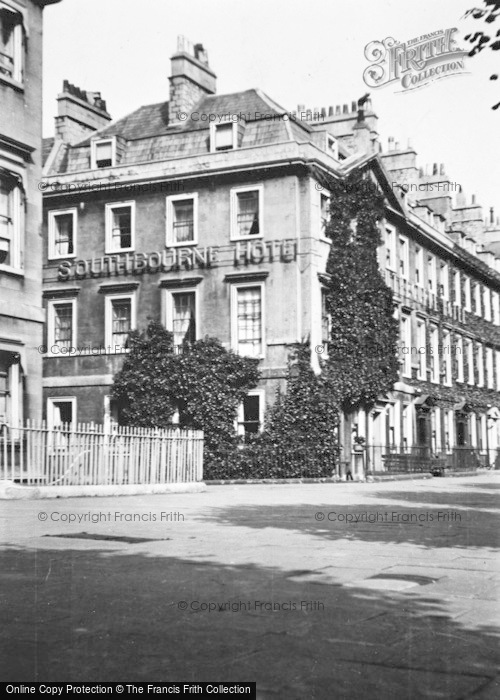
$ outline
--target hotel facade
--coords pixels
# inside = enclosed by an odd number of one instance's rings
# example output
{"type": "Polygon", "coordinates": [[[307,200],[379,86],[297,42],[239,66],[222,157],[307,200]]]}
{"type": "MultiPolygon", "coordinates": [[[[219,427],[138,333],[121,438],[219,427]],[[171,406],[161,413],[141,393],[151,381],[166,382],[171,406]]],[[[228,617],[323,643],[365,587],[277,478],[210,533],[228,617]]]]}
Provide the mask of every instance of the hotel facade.
{"type": "Polygon", "coordinates": [[[42,171],[42,50],[43,7],[60,0],[0,0],[0,425],[15,425],[27,418],[40,419],[42,414],[42,357],[38,350],[43,338],[44,311],[42,305],[42,195],[39,187],[42,171]]]}
{"type": "Polygon", "coordinates": [[[500,386],[500,261],[495,252],[498,228],[492,216],[485,224],[480,207],[455,192],[441,165],[426,173],[416,167],[416,153],[391,141],[383,151],[371,102],[320,110],[299,109],[291,115],[257,89],[226,95],[216,94],[216,80],[203,47],[181,40],[172,60],[169,101],[142,107],[122,119],[112,122],[100,94],[87,92],[65,82],[56,119],[56,137],[48,142],[44,173],[44,252],[43,291],[47,319],[44,343],[44,406],[49,425],[70,421],[108,423],[117,419],[119,410],[111,398],[112,381],[127,352],[129,330],[146,328],[149,319],[157,319],[173,332],[175,345],[209,335],[217,337],[230,350],[259,359],[262,379],[240,407],[238,429],[242,435],[262,429],[267,408],[273,403],[278,386],[284,388],[289,354],[294,344],[309,338],[313,368],[320,372],[319,357],[328,353],[328,320],[324,303],[325,267],[331,244],[325,233],[329,199],[328,179],[343,180],[356,169],[366,174],[385,196],[387,216],[381,224],[380,268],[394,294],[396,315],[401,327],[400,377],[391,394],[381,397],[374,408],[343,419],[343,459],[349,461],[357,438],[363,437],[367,446],[360,469],[383,469],[387,451],[409,453],[419,445],[435,453],[452,455],[461,446],[491,462],[497,453],[500,386]]]}

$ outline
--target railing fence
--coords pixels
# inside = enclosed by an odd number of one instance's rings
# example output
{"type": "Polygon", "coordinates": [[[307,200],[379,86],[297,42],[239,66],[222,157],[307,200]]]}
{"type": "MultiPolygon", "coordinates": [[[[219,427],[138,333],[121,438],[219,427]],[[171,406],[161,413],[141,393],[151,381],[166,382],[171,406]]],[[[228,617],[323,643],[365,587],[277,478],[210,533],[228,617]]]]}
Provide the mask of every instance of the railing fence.
{"type": "Polygon", "coordinates": [[[0,479],[38,486],[49,485],[69,486],[84,485],[158,484],[201,481],[203,476],[203,432],[192,430],[141,428],[117,426],[107,429],[97,424],[66,424],[50,430],[45,424],[29,421],[18,427],[0,424],[0,479]]]}

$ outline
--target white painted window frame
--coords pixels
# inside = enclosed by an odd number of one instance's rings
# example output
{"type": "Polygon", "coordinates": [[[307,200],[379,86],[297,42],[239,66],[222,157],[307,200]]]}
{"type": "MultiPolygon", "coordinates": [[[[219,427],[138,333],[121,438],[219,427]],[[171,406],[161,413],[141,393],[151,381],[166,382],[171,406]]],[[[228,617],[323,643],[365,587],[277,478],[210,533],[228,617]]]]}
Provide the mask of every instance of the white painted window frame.
{"type": "Polygon", "coordinates": [[[399,258],[400,268],[398,272],[403,279],[408,280],[410,272],[409,271],[409,240],[407,236],[400,234],[398,238],[399,250],[399,258]],[[401,261],[403,264],[403,270],[401,270],[401,261]]]}
{"type": "Polygon", "coordinates": [[[116,164],[116,138],[117,137],[113,136],[108,138],[96,139],[91,140],[91,170],[105,170],[110,167],[114,167],[116,164]],[[111,149],[112,153],[111,160],[112,160],[111,165],[102,168],[98,167],[97,162],[97,156],[98,146],[106,143],[111,143],[111,149]]]}
{"type": "Polygon", "coordinates": [[[135,250],[135,237],[136,215],[136,203],[133,199],[129,201],[106,203],[105,208],[105,246],[106,254],[112,254],[124,252],[130,252],[135,250]],[[124,248],[114,248],[112,231],[113,227],[113,213],[114,209],[123,208],[126,207],[131,207],[131,246],[124,248]]]}
{"type": "Polygon", "coordinates": [[[418,246],[415,252],[415,284],[421,288],[425,288],[425,279],[424,256],[424,249],[420,246],[418,246]],[[419,280],[417,280],[417,269],[419,273],[419,280]]]}
{"type": "Polygon", "coordinates": [[[385,223],[385,263],[386,269],[396,273],[396,239],[397,233],[396,229],[393,225],[385,223]]]}
{"type": "Polygon", "coordinates": [[[47,397],[47,426],[51,431],[56,427],[54,423],[54,404],[64,402],[71,403],[72,407],[72,414],[73,418],[72,425],[76,427],[77,419],[77,396],[54,396],[52,397],[47,397]]]}
{"type": "Polygon", "coordinates": [[[235,187],[231,188],[230,193],[230,241],[247,241],[258,240],[264,238],[264,186],[262,182],[254,185],[235,187]],[[258,191],[259,211],[259,234],[251,236],[239,236],[237,219],[238,209],[238,194],[248,192],[253,192],[258,191]]]}
{"type": "Polygon", "coordinates": [[[185,193],[167,196],[166,199],[166,247],[186,247],[198,245],[198,192],[185,193]],[[176,242],[174,238],[174,203],[176,202],[193,199],[193,239],[190,241],[176,242]]]}
{"type": "Polygon", "coordinates": [[[473,386],[475,383],[475,373],[474,369],[475,363],[473,341],[469,338],[464,338],[464,345],[465,351],[467,358],[467,363],[468,367],[467,378],[466,382],[469,386],[473,386]]]}
{"type": "Polygon", "coordinates": [[[417,378],[424,381],[427,381],[427,354],[426,331],[426,325],[424,320],[419,318],[417,321],[417,345],[419,353],[419,360],[417,378]],[[420,351],[423,347],[423,352],[420,351]]]}
{"type": "Polygon", "coordinates": [[[60,298],[49,300],[47,304],[47,355],[55,357],[65,357],[70,356],[70,352],[53,352],[53,348],[55,345],[55,319],[56,315],[55,310],[57,306],[71,304],[72,310],[72,324],[71,347],[76,349],[77,339],[77,301],[75,297],[69,298],[60,298]]]}
{"type": "Polygon", "coordinates": [[[464,383],[465,379],[464,372],[464,344],[462,336],[456,336],[455,343],[455,353],[457,360],[457,376],[456,381],[460,383],[464,383]]]}
{"type": "Polygon", "coordinates": [[[430,381],[433,383],[438,384],[440,383],[440,371],[441,359],[439,353],[439,330],[437,326],[431,324],[429,331],[429,343],[432,357],[434,358],[433,366],[433,370],[431,373],[430,381]]]}
{"type": "Polygon", "coordinates": [[[199,302],[199,292],[197,287],[193,286],[187,286],[185,287],[176,287],[168,289],[164,289],[164,305],[165,313],[164,317],[165,321],[165,328],[171,332],[173,332],[174,311],[174,296],[178,294],[194,293],[195,305],[195,322],[196,328],[195,341],[200,338],[200,330],[199,325],[200,321],[199,302]]]}
{"type": "MultiPolygon", "coordinates": [[[[0,271],[12,272],[16,274],[24,274],[23,265],[24,231],[24,208],[22,204],[22,191],[18,184],[11,189],[12,197],[12,206],[13,210],[11,238],[9,239],[11,247],[10,254],[14,264],[0,264],[0,271]]],[[[19,176],[19,172],[11,171],[15,176],[19,176]]],[[[24,178],[21,177],[24,183],[24,178]]]]}
{"type": "Polygon", "coordinates": [[[258,359],[264,359],[266,354],[266,315],[265,311],[266,307],[265,300],[265,282],[261,281],[254,281],[256,282],[235,283],[231,285],[231,292],[230,296],[231,300],[231,347],[233,351],[238,354],[238,291],[248,288],[259,287],[261,291],[261,353],[255,356],[249,355],[247,357],[255,357],[258,359]]]}
{"type": "Polygon", "coordinates": [[[227,151],[237,149],[238,145],[237,141],[238,139],[238,124],[236,120],[226,117],[210,123],[210,151],[214,153],[223,153],[227,151]],[[227,125],[229,122],[232,126],[232,149],[222,149],[220,150],[216,149],[216,133],[218,127],[227,125]]]}
{"type": "MultiPolygon", "coordinates": [[[[259,433],[263,432],[265,415],[265,389],[255,389],[247,392],[246,396],[259,396],[259,433]]],[[[238,406],[237,418],[235,422],[235,429],[238,435],[242,437],[245,435],[243,423],[244,419],[244,411],[243,413],[244,406],[242,401],[238,406]]]]}
{"type": "Polygon", "coordinates": [[[137,297],[135,292],[128,292],[120,293],[115,293],[105,295],[105,347],[109,349],[109,354],[120,354],[128,352],[129,348],[123,348],[119,351],[116,351],[114,347],[112,347],[112,321],[113,319],[112,314],[113,302],[126,299],[131,301],[131,326],[130,330],[135,330],[137,326],[137,312],[136,308],[137,304],[137,297]]]}
{"type": "Polygon", "coordinates": [[[442,345],[443,353],[443,367],[444,371],[443,378],[443,384],[446,386],[452,386],[452,338],[450,330],[443,330],[443,341],[442,345]]]}
{"type": "Polygon", "coordinates": [[[52,210],[48,212],[48,259],[53,260],[61,259],[63,260],[76,258],[77,252],[77,237],[78,215],[76,207],[72,208],[57,210],[52,210]],[[57,217],[64,215],[72,215],[73,219],[73,254],[61,255],[56,254],[55,247],[56,221],[57,217]]]}

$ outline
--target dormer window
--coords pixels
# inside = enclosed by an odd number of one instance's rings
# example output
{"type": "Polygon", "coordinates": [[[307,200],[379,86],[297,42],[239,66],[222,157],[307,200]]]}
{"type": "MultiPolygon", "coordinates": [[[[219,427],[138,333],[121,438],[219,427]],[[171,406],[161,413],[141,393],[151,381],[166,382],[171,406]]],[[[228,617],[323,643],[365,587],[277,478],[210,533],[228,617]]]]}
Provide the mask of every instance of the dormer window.
{"type": "Polygon", "coordinates": [[[330,154],[336,159],[338,159],[338,146],[337,142],[333,137],[329,136],[327,136],[327,149],[330,154]]]}
{"type": "Polygon", "coordinates": [[[114,166],[116,161],[116,144],[114,139],[105,139],[107,140],[93,141],[92,144],[92,169],[106,168],[114,166]]]}
{"type": "Polygon", "coordinates": [[[230,150],[237,148],[237,123],[234,121],[222,121],[217,124],[212,123],[210,126],[210,136],[211,150],[212,152],[230,150]]]}

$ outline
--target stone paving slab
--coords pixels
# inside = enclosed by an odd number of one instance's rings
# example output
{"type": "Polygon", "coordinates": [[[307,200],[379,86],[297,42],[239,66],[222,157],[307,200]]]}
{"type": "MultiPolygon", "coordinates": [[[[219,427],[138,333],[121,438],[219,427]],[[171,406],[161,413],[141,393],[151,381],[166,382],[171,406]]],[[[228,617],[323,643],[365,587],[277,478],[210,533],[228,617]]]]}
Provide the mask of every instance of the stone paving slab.
{"type": "Polygon", "coordinates": [[[466,479],[436,479],[428,483],[341,484],[259,485],[212,487],[205,493],[111,499],[73,499],[42,506],[32,501],[5,502],[0,513],[0,535],[6,546],[0,549],[1,627],[0,677],[13,681],[85,681],[182,680],[193,681],[256,680],[262,700],[405,698],[495,699],[500,696],[496,677],[500,661],[497,624],[499,607],[491,592],[498,579],[498,534],[493,506],[497,475],[466,479]],[[396,510],[410,514],[436,509],[467,509],[471,503],[466,527],[391,527],[358,527],[315,520],[315,512],[396,510]],[[106,522],[64,523],[37,519],[41,510],[81,514],[114,511],[145,516],[175,510],[185,514],[184,522],[106,522]],[[389,575],[428,577],[436,581],[399,591],[367,587],[366,580],[381,581],[389,575]],[[61,534],[85,532],[124,538],[157,540],[146,542],[60,538],[61,534]],[[200,603],[214,603],[220,607],[212,611],[198,609],[200,603]],[[187,611],[178,605],[187,600],[187,611]]]}

